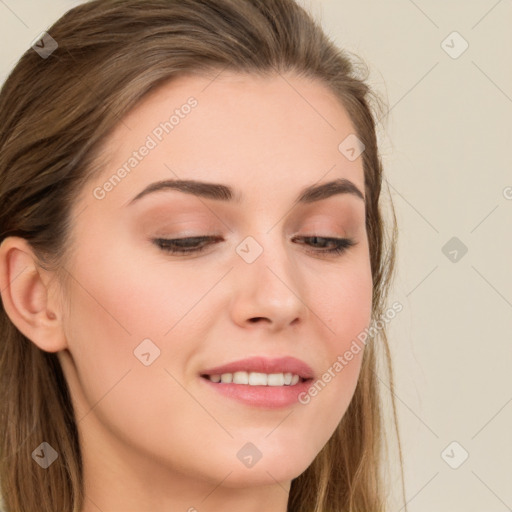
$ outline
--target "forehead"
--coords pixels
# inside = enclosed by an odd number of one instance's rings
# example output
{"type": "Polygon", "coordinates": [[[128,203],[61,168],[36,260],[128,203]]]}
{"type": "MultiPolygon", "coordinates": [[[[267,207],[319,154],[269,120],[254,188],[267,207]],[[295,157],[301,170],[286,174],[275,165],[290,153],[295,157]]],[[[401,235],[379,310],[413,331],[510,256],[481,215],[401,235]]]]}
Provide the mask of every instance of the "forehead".
{"type": "Polygon", "coordinates": [[[108,162],[95,184],[102,184],[123,166],[126,171],[122,179],[109,194],[110,200],[123,205],[152,181],[171,179],[193,179],[231,184],[233,188],[242,192],[242,196],[250,201],[250,191],[265,191],[267,197],[288,195],[296,197],[297,191],[310,184],[346,178],[364,192],[362,159],[349,160],[339,149],[340,143],[355,133],[355,129],[343,105],[325,85],[315,80],[290,74],[262,76],[222,72],[216,75],[205,76],[191,75],[178,77],[160,85],[144,97],[122,120],[106,141],[103,155],[108,162]],[[137,155],[144,146],[152,148],[137,155]]]}

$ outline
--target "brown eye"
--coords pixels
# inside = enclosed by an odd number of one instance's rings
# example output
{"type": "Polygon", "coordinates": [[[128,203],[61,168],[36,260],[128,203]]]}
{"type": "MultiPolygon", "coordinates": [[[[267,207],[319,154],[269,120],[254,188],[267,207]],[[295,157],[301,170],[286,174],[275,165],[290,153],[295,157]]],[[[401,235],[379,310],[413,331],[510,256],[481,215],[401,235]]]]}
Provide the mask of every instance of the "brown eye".
{"type": "Polygon", "coordinates": [[[152,241],[161,249],[166,252],[177,254],[199,253],[209,245],[204,242],[215,240],[215,237],[202,236],[200,237],[192,237],[173,239],[169,239],[157,238],[152,241]]]}
{"type": "Polygon", "coordinates": [[[314,244],[318,244],[320,241],[320,246],[325,247],[326,243],[331,244],[331,248],[327,249],[321,248],[314,251],[316,252],[334,254],[341,254],[351,247],[357,244],[353,239],[343,238],[322,237],[316,236],[308,236],[304,237],[298,237],[302,240],[307,240],[314,244]]]}

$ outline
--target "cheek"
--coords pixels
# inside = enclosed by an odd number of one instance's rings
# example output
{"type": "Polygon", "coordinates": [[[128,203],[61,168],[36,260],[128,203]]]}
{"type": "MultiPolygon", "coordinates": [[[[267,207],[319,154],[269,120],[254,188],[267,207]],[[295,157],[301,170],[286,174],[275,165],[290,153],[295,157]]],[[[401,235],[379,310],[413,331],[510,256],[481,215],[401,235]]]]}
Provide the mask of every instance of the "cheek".
{"type": "Polygon", "coordinates": [[[161,338],[183,317],[197,299],[193,300],[202,289],[199,283],[195,286],[193,273],[169,272],[169,267],[164,260],[148,257],[149,248],[137,249],[120,237],[116,244],[101,243],[101,247],[89,244],[89,251],[82,253],[73,263],[73,289],[70,303],[77,306],[73,310],[73,318],[82,323],[89,322],[85,327],[99,335],[101,330],[103,334],[93,339],[99,340],[110,340],[111,345],[123,339],[124,346],[134,348],[137,342],[147,337],[161,338]]]}
{"type": "Polygon", "coordinates": [[[312,301],[313,309],[321,320],[320,324],[325,327],[325,335],[329,341],[327,347],[331,354],[346,350],[350,345],[352,340],[368,327],[371,319],[373,286],[370,264],[368,260],[357,255],[353,260],[347,260],[346,266],[336,273],[321,277],[319,284],[315,287],[316,291],[312,301]]]}
{"type": "Polygon", "coordinates": [[[343,383],[346,387],[344,392],[351,396],[356,384],[364,351],[367,331],[371,321],[373,285],[370,266],[361,266],[352,272],[344,279],[342,288],[339,292],[339,299],[333,324],[333,329],[337,334],[333,343],[330,347],[330,366],[339,361],[344,367],[337,374],[343,374],[343,383]]]}
{"type": "Polygon", "coordinates": [[[315,423],[310,425],[309,439],[317,439],[321,449],[321,443],[326,441],[334,431],[348,408],[357,385],[365,348],[365,336],[371,320],[372,290],[373,285],[370,266],[361,264],[360,259],[358,264],[351,266],[347,265],[346,272],[341,272],[331,279],[325,281],[321,291],[317,296],[315,312],[322,320],[325,345],[321,348],[325,349],[326,360],[322,372],[306,393],[298,399],[304,408],[310,410],[305,414],[315,418],[315,423]],[[318,436],[321,429],[323,434],[318,436]]]}
{"type": "Polygon", "coordinates": [[[148,368],[133,353],[143,340],[150,339],[159,349],[152,348],[151,357],[163,348],[163,335],[176,321],[169,305],[162,305],[165,300],[162,291],[166,284],[161,281],[153,283],[143,271],[144,267],[136,256],[127,257],[122,245],[97,248],[90,245],[90,250],[79,255],[73,263],[71,272],[73,276],[67,299],[70,305],[70,312],[65,327],[69,348],[76,366],[77,377],[87,403],[91,405],[97,402],[128,372],[133,372],[126,380],[131,380],[134,372],[156,368],[158,359],[148,368]],[[166,308],[169,314],[164,314],[166,308]]]}

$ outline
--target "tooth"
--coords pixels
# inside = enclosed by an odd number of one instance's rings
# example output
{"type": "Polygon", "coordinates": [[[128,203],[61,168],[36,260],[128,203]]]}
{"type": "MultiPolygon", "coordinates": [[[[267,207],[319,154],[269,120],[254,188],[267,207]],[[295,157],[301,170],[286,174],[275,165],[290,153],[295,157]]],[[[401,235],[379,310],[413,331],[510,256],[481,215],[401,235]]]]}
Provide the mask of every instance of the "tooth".
{"type": "Polygon", "coordinates": [[[272,374],[268,375],[268,385],[271,386],[283,386],[284,384],[284,376],[281,372],[276,374],[272,374]]]}
{"type": "Polygon", "coordinates": [[[226,373],[221,375],[221,382],[224,383],[231,383],[233,380],[233,374],[231,373],[226,373]]]}
{"type": "Polygon", "coordinates": [[[249,374],[249,378],[248,383],[251,385],[261,385],[266,386],[267,384],[267,378],[268,378],[267,374],[263,373],[252,372],[249,374]]]}
{"type": "Polygon", "coordinates": [[[248,372],[242,371],[238,371],[233,374],[233,383],[238,384],[248,384],[249,382],[249,376],[248,372]]]}
{"type": "Polygon", "coordinates": [[[284,373],[268,374],[257,372],[238,371],[234,373],[225,373],[221,375],[208,375],[209,380],[215,383],[231,383],[244,385],[263,386],[272,386],[295,385],[301,380],[299,376],[290,372],[284,373]]]}

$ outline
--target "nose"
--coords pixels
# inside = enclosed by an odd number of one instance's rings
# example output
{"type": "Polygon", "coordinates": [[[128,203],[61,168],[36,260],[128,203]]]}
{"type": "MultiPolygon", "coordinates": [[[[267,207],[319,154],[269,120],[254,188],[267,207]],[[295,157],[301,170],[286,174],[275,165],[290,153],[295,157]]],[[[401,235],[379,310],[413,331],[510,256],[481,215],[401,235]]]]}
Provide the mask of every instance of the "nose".
{"type": "Polygon", "coordinates": [[[231,303],[231,314],[234,322],[243,327],[256,327],[260,324],[271,331],[277,331],[290,326],[296,326],[304,322],[309,311],[306,302],[304,280],[293,260],[283,240],[277,241],[269,236],[264,236],[259,239],[266,239],[266,243],[259,243],[263,249],[257,258],[251,262],[242,258],[236,262],[235,268],[232,274],[233,292],[231,303]]]}

